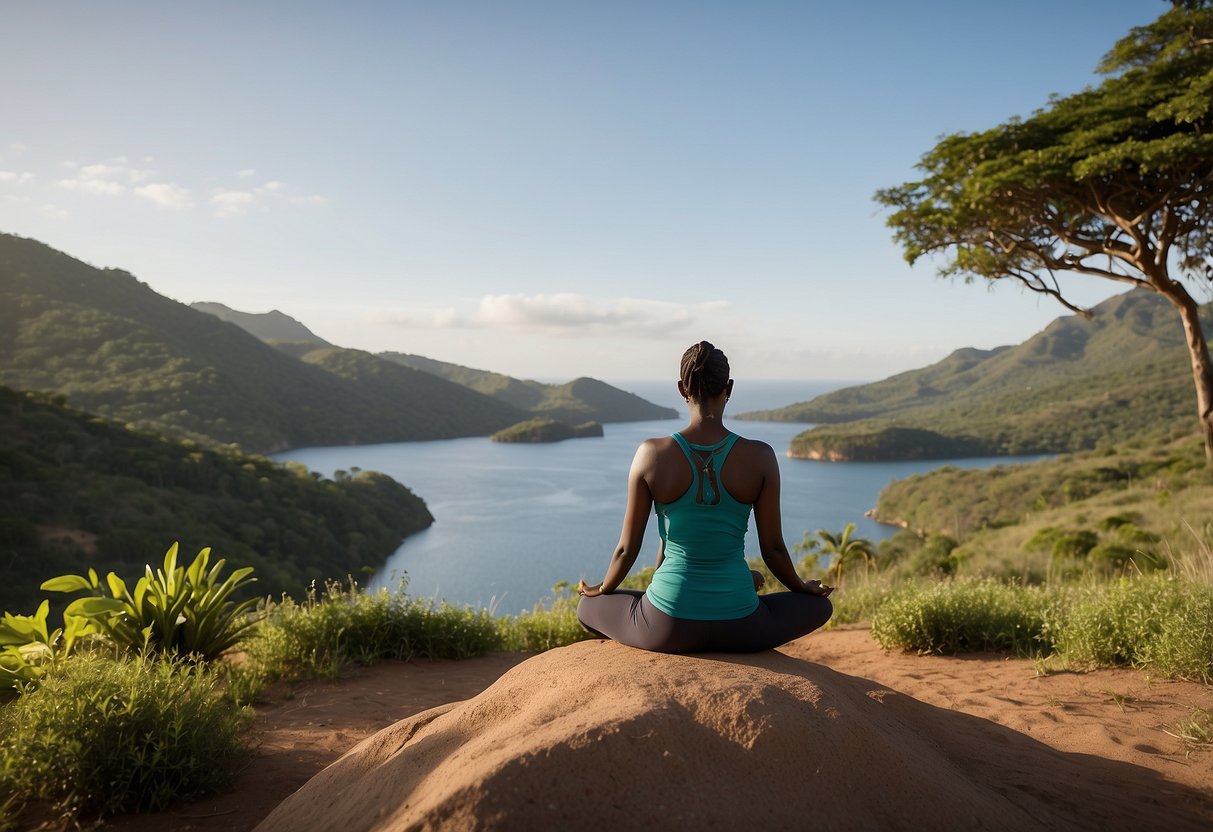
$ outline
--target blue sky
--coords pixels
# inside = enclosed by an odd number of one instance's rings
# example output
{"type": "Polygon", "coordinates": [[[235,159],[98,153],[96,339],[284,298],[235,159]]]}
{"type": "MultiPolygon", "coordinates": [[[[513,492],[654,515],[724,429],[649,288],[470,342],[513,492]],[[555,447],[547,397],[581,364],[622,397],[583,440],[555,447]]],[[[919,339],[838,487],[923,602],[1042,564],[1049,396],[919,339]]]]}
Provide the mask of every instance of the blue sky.
{"type": "MultiPolygon", "coordinates": [[[[126,268],[161,294],[186,302],[208,299],[253,313],[278,308],[343,346],[403,351],[532,378],[654,379],[674,375],[681,349],[704,337],[727,350],[737,378],[878,378],[933,362],[957,347],[1019,343],[1065,311],[1053,302],[1018,290],[940,281],[930,264],[907,267],[871,194],[914,177],[914,162],[944,133],[984,129],[1098,80],[1093,67],[1117,38],[1168,8],[1158,0],[1026,0],[1022,2],[477,2],[9,2],[0,3],[6,95],[0,126],[0,231],[33,237],[96,265],[126,268]]],[[[1095,302],[1122,289],[1093,277],[1070,282],[1077,300],[1095,302]]]]}

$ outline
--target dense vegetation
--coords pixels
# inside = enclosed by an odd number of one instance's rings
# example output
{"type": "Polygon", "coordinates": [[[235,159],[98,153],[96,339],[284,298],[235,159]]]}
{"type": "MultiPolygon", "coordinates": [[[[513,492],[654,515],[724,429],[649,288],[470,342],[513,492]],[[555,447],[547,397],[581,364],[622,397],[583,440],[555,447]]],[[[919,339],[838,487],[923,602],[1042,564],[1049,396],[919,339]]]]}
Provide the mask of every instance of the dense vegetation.
{"type": "Polygon", "coordinates": [[[0,608],[18,611],[33,610],[39,584],[45,577],[101,565],[127,578],[142,574],[144,565],[163,555],[163,543],[178,540],[190,553],[208,545],[231,562],[257,567],[259,594],[302,593],[309,584],[379,566],[405,536],[433,522],[423,502],[404,487],[384,475],[366,472],[339,473],[336,480],[325,480],[296,464],[282,466],[264,458],[171,441],[137,432],[37,396],[0,388],[0,567],[6,579],[0,587],[0,608]]]}
{"type": "Polygon", "coordinates": [[[572,425],[552,418],[538,417],[514,425],[495,433],[490,437],[492,441],[507,443],[534,443],[555,442],[573,438],[603,437],[603,425],[596,422],[589,422],[577,425],[572,425]]]}
{"type": "Polygon", "coordinates": [[[473,369],[416,355],[389,352],[380,354],[386,359],[437,375],[503,401],[517,408],[566,422],[600,421],[605,422],[637,421],[677,418],[677,411],[651,403],[636,395],[591,378],[580,378],[558,385],[518,379],[497,373],[473,369]]]}
{"type": "Polygon", "coordinates": [[[1152,293],[1137,290],[1113,298],[1095,307],[1092,321],[1074,316],[1060,318],[1023,344],[991,350],[961,349],[936,364],[873,383],[831,392],[810,401],[776,410],[742,414],[742,418],[820,423],[792,440],[793,455],[873,458],[871,448],[878,446],[883,459],[1066,452],[1137,439],[1170,438],[1192,431],[1193,395],[1182,330],[1169,304],[1152,293]],[[905,434],[906,442],[890,442],[890,427],[926,430],[938,435],[925,455],[920,435],[905,434]]]}
{"type": "Polygon", "coordinates": [[[305,363],[276,350],[233,325],[159,295],[124,271],[94,268],[35,241],[0,234],[0,383],[18,389],[57,392],[75,406],[149,431],[205,443],[237,443],[250,451],[267,452],[297,446],[418,440],[489,434],[524,417],[517,409],[440,378],[358,353],[346,359],[305,363]]]}
{"type": "Polygon", "coordinates": [[[1118,575],[1128,569],[1146,571],[1175,562],[1198,560],[1205,541],[1213,539],[1208,507],[1213,501],[1213,480],[1204,469],[1202,443],[1193,437],[1166,444],[1138,443],[1023,465],[971,471],[948,467],[892,483],[881,492],[875,512],[882,519],[903,524],[910,530],[882,543],[881,554],[886,566],[908,561],[928,540],[950,539],[950,548],[934,557],[934,570],[947,574],[991,576],[1035,582],[1090,573],[1118,575]]]}

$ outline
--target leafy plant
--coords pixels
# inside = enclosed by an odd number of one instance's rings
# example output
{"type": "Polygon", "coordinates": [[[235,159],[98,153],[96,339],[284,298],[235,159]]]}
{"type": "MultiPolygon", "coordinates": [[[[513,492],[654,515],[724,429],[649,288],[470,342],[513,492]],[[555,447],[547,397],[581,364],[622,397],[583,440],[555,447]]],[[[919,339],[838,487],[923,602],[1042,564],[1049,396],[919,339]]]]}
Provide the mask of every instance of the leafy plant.
{"type": "Polygon", "coordinates": [[[97,632],[95,625],[80,616],[64,615],[64,627],[49,630],[47,621],[50,609],[48,601],[43,601],[35,614],[28,616],[5,613],[0,623],[0,689],[24,690],[37,683],[45,673],[48,665],[70,654],[80,638],[97,632]]]}
{"type": "Polygon", "coordinates": [[[236,644],[256,621],[251,613],[257,602],[253,598],[238,602],[231,600],[232,593],[254,581],[251,566],[238,569],[222,580],[222,573],[226,562],[222,559],[210,567],[210,548],[202,549],[188,568],[177,564],[178,545],[174,543],[166,553],[162,569],[153,572],[149,565],[131,593],[121,578],[110,572],[103,586],[94,569],[86,575],[65,575],[43,582],[42,590],[62,592],[88,591],[92,594],[74,600],[65,610],[65,617],[78,616],[92,623],[99,631],[122,646],[198,657],[207,660],[215,658],[236,644]]]}

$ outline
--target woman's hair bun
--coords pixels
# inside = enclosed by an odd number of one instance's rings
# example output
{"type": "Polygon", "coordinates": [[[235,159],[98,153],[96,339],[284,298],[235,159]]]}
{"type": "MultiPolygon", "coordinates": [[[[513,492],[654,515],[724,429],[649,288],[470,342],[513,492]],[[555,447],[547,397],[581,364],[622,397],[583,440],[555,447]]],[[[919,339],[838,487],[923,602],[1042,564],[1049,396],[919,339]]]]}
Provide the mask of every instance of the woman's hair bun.
{"type": "Polygon", "coordinates": [[[689,398],[697,400],[718,395],[725,389],[729,380],[730,372],[728,360],[724,353],[709,342],[704,340],[688,348],[683,355],[680,368],[680,377],[689,398]]]}

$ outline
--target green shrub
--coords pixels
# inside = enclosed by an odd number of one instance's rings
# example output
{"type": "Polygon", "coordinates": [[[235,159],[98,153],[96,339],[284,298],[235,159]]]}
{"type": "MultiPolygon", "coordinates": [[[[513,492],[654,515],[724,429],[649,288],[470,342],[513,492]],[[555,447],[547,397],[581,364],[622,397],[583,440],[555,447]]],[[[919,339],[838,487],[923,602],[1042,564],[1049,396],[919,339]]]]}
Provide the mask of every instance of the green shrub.
{"type": "Polygon", "coordinates": [[[40,687],[21,696],[0,710],[1,785],[20,802],[39,801],[68,816],[110,814],[122,811],[156,810],[175,800],[207,793],[228,784],[245,752],[241,737],[246,714],[216,692],[216,676],[204,667],[170,660],[156,661],[146,657],[112,659],[97,655],[78,655],[63,662],[44,678],[40,687]]]}
{"type": "Polygon", "coordinates": [[[894,593],[893,584],[884,578],[851,583],[831,595],[830,599],[833,604],[833,615],[824,627],[828,628],[871,621],[875,614],[894,593]]]}
{"type": "Polygon", "coordinates": [[[64,617],[80,616],[92,622],[98,630],[119,645],[138,650],[148,649],[209,660],[217,657],[237,643],[255,621],[249,614],[257,602],[251,599],[236,603],[230,599],[233,593],[254,581],[251,567],[238,569],[221,581],[225,561],[221,559],[213,567],[209,566],[210,549],[201,550],[189,567],[177,566],[177,546],[175,542],[166,554],[162,568],[155,572],[147,565],[145,576],[139,579],[132,595],[123,580],[110,572],[103,587],[95,571],[90,569],[87,575],[65,575],[43,582],[42,590],[62,592],[88,591],[89,595],[76,599],[65,610],[64,617]]]}
{"type": "Polygon", "coordinates": [[[1123,665],[1152,668],[1169,677],[1208,682],[1213,680],[1213,586],[1156,575],[1137,578],[1127,578],[1097,590],[1087,590],[1064,617],[1055,633],[1056,648],[1061,656],[1072,665],[1090,667],[1123,665]]]}
{"type": "Polygon", "coordinates": [[[1085,557],[1099,542],[1097,534],[1089,530],[1079,530],[1079,531],[1061,534],[1054,539],[1051,549],[1052,557],[1055,563],[1068,559],[1077,559],[1085,557]]]}
{"type": "Polygon", "coordinates": [[[922,653],[950,654],[971,651],[1002,650],[1025,656],[1037,655],[1050,649],[1049,624],[1056,614],[1058,599],[1046,590],[988,580],[952,580],[938,583],[905,585],[883,604],[872,617],[873,637],[886,649],[913,650],[922,653]]]}
{"type": "Polygon", "coordinates": [[[313,589],[301,605],[286,597],[281,603],[269,603],[253,635],[244,641],[244,661],[235,674],[234,683],[240,700],[256,694],[265,681],[311,677],[334,678],[342,666],[351,663],[369,664],[384,658],[466,658],[502,648],[503,643],[496,619],[487,611],[407,597],[402,590],[365,592],[351,580],[346,585],[330,582],[319,599],[313,589]]]}
{"type": "Polygon", "coordinates": [[[567,582],[561,582],[553,587],[554,597],[551,601],[538,603],[529,611],[516,616],[508,616],[499,621],[505,649],[524,652],[540,652],[595,637],[581,625],[576,615],[579,596],[575,595],[567,582]]]}
{"type": "Polygon", "coordinates": [[[919,550],[912,555],[907,564],[908,571],[913,575],[949,575],[955,573],[957,562],[952,554],[958,545],[956,540],[946,535],[932,534],[926,540],[919,550]]]}
{"type": "Polygon", "coordinates": [[[6,612],[0,620],[0,690],[25,690],[35,685],[52,665],[70,655],[78,643],[97,632],[95,626],[80,616],[64,616],[64,626],[53,630],[48,628],[49,602],[44,600],[33,616],[12,615],[6,612]]]}

